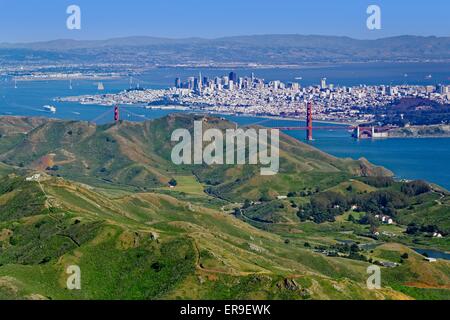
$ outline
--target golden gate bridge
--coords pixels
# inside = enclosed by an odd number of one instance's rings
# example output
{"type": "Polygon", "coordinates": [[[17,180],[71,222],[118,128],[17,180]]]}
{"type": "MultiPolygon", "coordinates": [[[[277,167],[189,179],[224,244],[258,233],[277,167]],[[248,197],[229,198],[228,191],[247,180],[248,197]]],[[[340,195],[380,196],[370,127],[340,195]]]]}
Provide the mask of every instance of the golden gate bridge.
{"type": "MultiPolygon", "coordinates": [[[[308,102],[306,116],[306,125],[298,126],[270,126],[270,128],[282,131],[306,131],[306,141],[313,141],[313,131],[319,130],[334,131],[339,131],[344,130],[353,132],[353,136],[356,138],[369,138],[382,137],[384,132],[387,132],[391,127],[362,126],[356,125],[342,125],[314,126],[313,117],[313,104],[308,102]]],[[[126,107],[115,105],[113,109],[109,109],[105,112],[93,120],[91,121],[95,123],[104,118],[112,113],[113,115],[114,122],[118,123],[121,119],[121,113],[127,115],[130,120],[151,120],[144,115],[135,113],[131,111],[126,107]]],[[[246,126],[253,125],[251,126],[260,125],[273,121],[273,119],[265,119],[261,121],[249,124],[246,126]]]]}

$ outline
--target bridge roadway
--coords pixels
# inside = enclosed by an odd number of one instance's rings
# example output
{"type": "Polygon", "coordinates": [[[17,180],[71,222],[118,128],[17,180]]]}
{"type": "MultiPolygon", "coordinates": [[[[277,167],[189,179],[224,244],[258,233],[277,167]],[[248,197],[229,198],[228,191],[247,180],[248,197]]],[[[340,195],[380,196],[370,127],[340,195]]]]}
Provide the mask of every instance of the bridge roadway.
{"type": "MultiPolygon", "coordinates": [[[[312,129],[315,130],[328,130],[332,131],[339,130],[353,130],[357,127],[351,126],[313,126],[312,129]]],[[[298,127],[291,126],[287,127],[269,127],[272,129],[278,129],[282,131],[304,131],[309,129],[309,128],[305,126],[301,127],[300,126],[298,127]]]]}
{"type": "MultiPolygon", "coordinates": [[[[359,126],[313,126],[312,129],[315,130],[327,130],[331,131],[344,130],[351,131],[349,130],[354,130],[359,126]]],[[[301,131],[308,130],[309,128],[305,126],[287,126],[283,127],[268,127],[274,129],[278,129],[282,131],[301,131]]],[[[390,126],[377,126],[373,128],[376,130],[374,131],[381,132],[379,131],[384,131],[394,128],[390,126]]],[[[371,130],[372,126],[365,127],[361,126],[360,125],[360,130],[362,131],[371,130]]]]}

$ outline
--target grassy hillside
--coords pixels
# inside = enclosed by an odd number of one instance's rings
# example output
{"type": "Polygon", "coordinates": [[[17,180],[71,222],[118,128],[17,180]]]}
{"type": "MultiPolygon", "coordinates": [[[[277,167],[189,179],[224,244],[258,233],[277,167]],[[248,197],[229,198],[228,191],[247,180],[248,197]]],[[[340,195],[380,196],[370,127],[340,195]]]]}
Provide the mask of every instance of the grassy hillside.
{"type": "MultiPolygon", "coordinates": [[[[233,298],[295,299],[326,298],[349,299],[409,298],[388,288],[378,292],[364,290],[365,262],[329,258],[305,249],[298,243],[286,244],[283,238],[277,235],[259,230],[225,213],[200,206],[194,202],[189,204],[167,195],[151,193],[130,194],[117,198],[107,197],[81,185],[56,178],[45,177],[41,183],[50,210],[33,215],[4,219],[0,224],[1,257],[0,262],[0,288],[4,298],[100,299],[233,298]],[[82,291],[72,291],[65,289],[65,269],[72,264],[79,265],[82,271],[82,291]]],[[[22,201],[22,210],[29,208],[30,202],[22,201]]],[[[36,187],[37,182],[22,182],[29,184],[31,188],[36,187]]]]}
{"type": "Polygon", "coordinates": [[[302,185],[310,185],[312,181],[319,186],[325,188],[330,187],[355,175],[369,175],[390,174],[385,169],[375,167],[364,160],[358,161],[337,159],[283,134],[280,143],[280,174],[272,177],[261,177],[258,166],[174,166],[171,160],[171,152],[174,145],[170,140],[173,131],[180,128],[185,128],[193,131],[193,120],[204,120],[204,130],[211,128],[227,129],[234,128],[234,124],[214,118],[205,118],[201,116],[173,115],[161,119],[139,123],[122,122],[118,125],[96,126],[85,122],[50,121],[37,126],[18,141],[13,136],[9,139],[4,138],[5,152],[0,156],[0,160],[11,165],[28,167],[95,185],[108,183],[135,188],[141,191],[164,186],[176,175],[195,175],[198,180],[205,185],[207,191],[216,196],[227,199],[240,200],[248,198],[257,200],[264,194],[283,195],[302,185]],[[265,188],[254,188],[254,186],[265,186],[265,188]]]}
{"type": "MultiPolygon", "coordinates": [[[[176,128],[192,128],[193,116],[176,115],[149,122],[99,126],[81,122],[49,121],[35,124],[24,132],[17,132],[8,125],[2,138],[9,147],[1,155],[0,178],[0,299],[423,299],[450,298],[450,262],[442,260],[431,264],[409,248],[416,247],[450,250],[447,238],[431,239],[425,231],[431,222],[444,232],[448,225],[448,195],[439,188],[425,188],[421,183],[407,184],[393,181],[387,172],[364,161],[340,160],[285,136],[281,137],[281,173],[271,178],[261,177],[253,166],[174,166],[170,160],[170,134],[176,128]],[[396,261],[397,268],[382,267],[382,289],[373,291],[366,288],[367,266],[396,261]],[[391,213],[397,222],[393,225],[376,225],[381,236],[375,237],[371,232],[373,225],[361,222],[377,210],[391,213]],[[77,264],[82,271],[81,290],[70,291],[66,287],[66,268],[77,264]],[[171,179],[178,181],[174,188],[167,185],[171,179]],[[412,224],[416,224],[415,233],[408,234],[412,224]]],[[[233,127],[230,123],[209,117],[206,126],[233,127]]]]}

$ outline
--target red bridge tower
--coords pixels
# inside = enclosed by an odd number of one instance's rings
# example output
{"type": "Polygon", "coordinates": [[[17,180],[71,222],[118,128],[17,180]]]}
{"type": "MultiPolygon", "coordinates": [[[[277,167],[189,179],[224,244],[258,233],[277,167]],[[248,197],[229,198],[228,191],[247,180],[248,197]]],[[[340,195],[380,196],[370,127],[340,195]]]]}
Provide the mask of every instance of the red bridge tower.
{"type": "Polygon", "coordinates": [[[313,139],[313,106],[311,102],[308,102],[307,107],[307,116],[306,120],[307,126],[307,139],[308,141],[312,141],[313,139]]]}
{"type": "Polygon", "coordinates": [[[114,108],[114,121],[117,122],[120,120],[119,112],[119,108],[120,107],[116,106],[114,108]]]}

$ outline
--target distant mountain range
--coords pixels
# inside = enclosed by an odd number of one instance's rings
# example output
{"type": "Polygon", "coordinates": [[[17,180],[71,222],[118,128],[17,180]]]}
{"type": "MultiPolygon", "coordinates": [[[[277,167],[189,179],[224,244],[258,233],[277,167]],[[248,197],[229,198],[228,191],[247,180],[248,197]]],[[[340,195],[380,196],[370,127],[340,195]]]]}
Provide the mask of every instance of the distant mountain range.
{"type": "Polygon", "coordinates": [[[27,62],[90,62],[141,63],[158,65],[193,64],[237,64],[292,65],[311,63],[381,62],[418,61],[450,61],[450,37],[436,37],[404,36],[385,38],[374,40],[358,40],[347,37],[306,35],[255,35],[208,39],[197,38],[175,39],[148,37],[131,37],[92,41],[58,40],[44,42],[11,44],[7,43],[0,44],[0,63],[27,62]]]}

